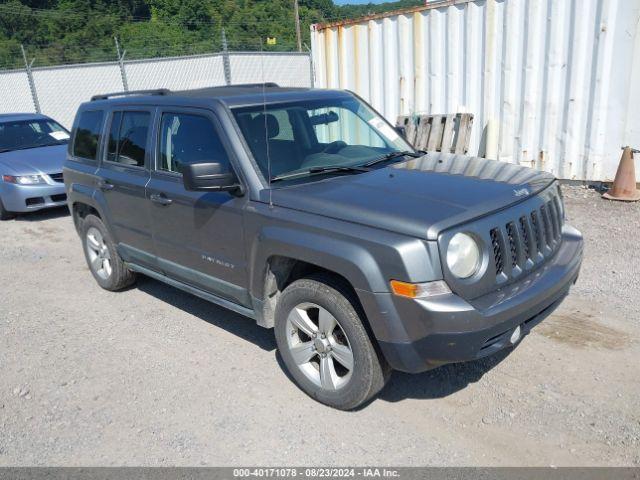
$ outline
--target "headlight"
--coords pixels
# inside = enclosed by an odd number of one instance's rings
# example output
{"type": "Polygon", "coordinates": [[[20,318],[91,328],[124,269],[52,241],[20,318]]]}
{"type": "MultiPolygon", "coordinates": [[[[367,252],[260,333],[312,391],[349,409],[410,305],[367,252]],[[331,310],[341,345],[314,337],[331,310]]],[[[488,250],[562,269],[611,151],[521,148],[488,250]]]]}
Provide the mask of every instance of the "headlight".
{"type": "Polygon", "coordinates": [[[6,182],[21,185],[27,185],[46,184],[45,178],[40,175],[13,176],[9,175],[3,175],[2,179],[6,182]]]}
{"type": "Polygon", "coordinates": [[[457,233],[451,239],[448,246],[446,258],[448,267],[452,274],[461,279],[470,277],[476,273],[480,267],[480,249],[476,241],[470,235],[463,233],[457,233]]]}

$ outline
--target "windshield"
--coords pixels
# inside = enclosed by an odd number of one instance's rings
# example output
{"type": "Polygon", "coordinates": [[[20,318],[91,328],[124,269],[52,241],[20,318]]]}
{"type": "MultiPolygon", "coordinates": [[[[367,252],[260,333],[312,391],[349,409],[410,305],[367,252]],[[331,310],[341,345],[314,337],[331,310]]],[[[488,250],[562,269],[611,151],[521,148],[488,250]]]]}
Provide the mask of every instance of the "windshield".
{"type": "Polygon", "coordinates": [[[69,134],[64,128],[53,120],[43,119],[12,121],[0,123],[0,151],[7,151],[40,147],[67,143],[69,139],[69,134]]]}
{"type": "MultiPolygon", "coordinates": [[[[324,167],[354,167],[361,166],[394,152],[414,151],[412,147],[384,120],[356,97],[344,97],[254,106],[234,109],[234,115],[258,165],[265,179],[279,179],[298,172],[311,174],[324,167]]],[[[329,174],[341,174],[340,169],[325,172],[329,174]]]]}

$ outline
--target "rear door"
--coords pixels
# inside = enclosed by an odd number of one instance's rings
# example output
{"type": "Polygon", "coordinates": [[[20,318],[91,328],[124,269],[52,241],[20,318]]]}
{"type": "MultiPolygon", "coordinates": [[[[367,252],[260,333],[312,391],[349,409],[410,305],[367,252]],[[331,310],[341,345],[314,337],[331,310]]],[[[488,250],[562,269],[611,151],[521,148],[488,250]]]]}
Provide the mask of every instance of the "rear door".
{"type": "Polygon", "coordinates": [[[156,267],[148,202],[145,196],[145,189],[150,177],[149,171],[151,144],[151,131],[155,109],[143,107],[133,107],[119,108],[115,107],[109,115],[105,146],[98,175],[100,179],[98,186],[104,196],[110,216],[110,223],[124,259],[152,268],[156,267]]]}
{"type": "Polygon", "coordinates": [[[239,197],[227,192],[194,192],[185,190],[180,171],[182,165],[191,163],[218,162],[233,170],[232,161],[218,122],[212,112],[199,109],[167,108],[159,110],[157,122],[155,163],[147,189],[153,222],[153,237],[160,267],[168,276],[226,299],[245,306],[250,305],[247,287],[247,280],[243,233],[243,212],[247,197],[239,197]]]}

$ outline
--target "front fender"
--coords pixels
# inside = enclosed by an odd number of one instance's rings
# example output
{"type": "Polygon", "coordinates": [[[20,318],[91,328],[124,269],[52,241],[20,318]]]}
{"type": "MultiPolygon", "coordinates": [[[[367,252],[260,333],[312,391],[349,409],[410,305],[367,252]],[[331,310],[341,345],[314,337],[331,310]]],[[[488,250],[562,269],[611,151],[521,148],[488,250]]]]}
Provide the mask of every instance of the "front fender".
{"type": "Polygon", "coordinates": [[[363,247],[342,239],[330,237],[313,232],[278,226],[265,226],[255,238],[251,248],[249,264],[254,266],[250,280],[251,291],[256,298],[264,298],[264,280],[269,259],[274,256],[282,256],[309,263],[332,271],[346,278],[354,288],[375,292],[381,292],[389,290],[387,282],[372,254],[363,247]]]}

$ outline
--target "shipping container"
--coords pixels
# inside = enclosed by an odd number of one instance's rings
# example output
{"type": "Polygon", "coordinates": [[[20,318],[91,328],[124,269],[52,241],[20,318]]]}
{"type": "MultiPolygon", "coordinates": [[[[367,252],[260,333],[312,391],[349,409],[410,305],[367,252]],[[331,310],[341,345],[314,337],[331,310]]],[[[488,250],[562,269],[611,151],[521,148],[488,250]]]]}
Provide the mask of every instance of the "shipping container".
{"type": "Polygon", "coordinates": [[[640,0],[450,0],[364,18],[311,26],[311,38],[316,87],[350,89],[366,99],[392,123],[399,115],[465,113],[475,114],[469,153],[547,170],[564,179],[589,180],[612,180],[624,145],[640,146],[640,36],[638,32],[640,0]]]}

